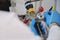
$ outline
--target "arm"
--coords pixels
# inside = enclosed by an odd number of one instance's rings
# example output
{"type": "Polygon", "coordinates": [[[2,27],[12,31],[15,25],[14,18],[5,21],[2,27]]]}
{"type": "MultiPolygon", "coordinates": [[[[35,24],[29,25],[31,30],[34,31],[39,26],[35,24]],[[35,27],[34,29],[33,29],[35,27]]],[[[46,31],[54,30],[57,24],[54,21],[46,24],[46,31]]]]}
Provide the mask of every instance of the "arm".
{"type": "Polygon", "coordinates": [[[58,24],[54,23],[52,23],[51,26],[49,33],[47,40],[60,40],[60,26],[59,28],[58,24]]]}

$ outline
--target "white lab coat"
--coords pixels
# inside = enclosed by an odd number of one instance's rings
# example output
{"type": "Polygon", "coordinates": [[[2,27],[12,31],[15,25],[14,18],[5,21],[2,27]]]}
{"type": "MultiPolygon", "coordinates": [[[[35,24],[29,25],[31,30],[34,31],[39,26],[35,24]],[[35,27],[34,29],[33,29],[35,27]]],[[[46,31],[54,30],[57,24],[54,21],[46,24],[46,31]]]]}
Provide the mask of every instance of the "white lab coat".
{"type": "MultiPolygon", "coordinates": [[[[14,13],[13,13],[9,12],[11,13],[7,12],[0,11],[0,40],[40,40],[44,39],[38,36],[35,36],[30,30],[27,25],[26,25],[18,19],[17,15],[14,13]]],[[[52,26],[49,32],[49,34],[47,40],[60,40],[60,28],[56,26],[53,27],[52,26]]]]}
{"type": "Polygon", "coordinates": [[[47,40],[60,40],[60,27],[56,26],[52,26],[49,32],[49,34],[47,40]]]}
{"type": "Polygon", "coordinates": [[[18,19],[17,15],[14,13],[13,13],[9,12],[11,13],[7,12],[0,11],[0,40],[40,40],[42,39],[38,36],[35,36],[30,30],[27,25],[26,25],[18,19]]]}

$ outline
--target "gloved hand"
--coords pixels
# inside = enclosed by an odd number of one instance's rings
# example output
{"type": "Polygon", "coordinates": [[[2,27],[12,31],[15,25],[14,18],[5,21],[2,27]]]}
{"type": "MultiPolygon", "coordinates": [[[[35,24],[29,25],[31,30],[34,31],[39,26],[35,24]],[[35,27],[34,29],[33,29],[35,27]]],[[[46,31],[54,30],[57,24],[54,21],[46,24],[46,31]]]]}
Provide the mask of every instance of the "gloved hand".
{"type": "Polygon", "coordinates": [[[31,22],[30,22],[29,26],[32,31],[32,33],[33,31],[36,36],[37,34],[37,32],[34,27],[35,22],[35,18],[32,18],[31,22]]]}
{"type": "Polygon", "coordinates": [[[35,35],[38,35],[41,36],[43,34],[43,35],[46,35],[46,28],[45,27],[44,28],[42,22],[36,22],[35,18],[32,19],[29,26],[32,31],[35,35]],[[37,26],[37,24],[39,25],[37,26]],[[40,28],[38,29],[38,28],[40,28]],[[39,30],[39,29],[41,29],[39,30]]]}
{"type": "Polygon", "coordinates": [[[49,26],[50,23],[57,23],[60,26],[60,13],[57,12],[56,10],[52,10],[49,12],[48,10],[47,12],[44,12],[44,17],[45,17],[46,24],[49,26]],[[52,15],[53,15],[53,16],[52,15]],[[52,17],[51,17],[52,16],[52,17]],[[50,21],[51,21],[51,22],[50,21]]]}

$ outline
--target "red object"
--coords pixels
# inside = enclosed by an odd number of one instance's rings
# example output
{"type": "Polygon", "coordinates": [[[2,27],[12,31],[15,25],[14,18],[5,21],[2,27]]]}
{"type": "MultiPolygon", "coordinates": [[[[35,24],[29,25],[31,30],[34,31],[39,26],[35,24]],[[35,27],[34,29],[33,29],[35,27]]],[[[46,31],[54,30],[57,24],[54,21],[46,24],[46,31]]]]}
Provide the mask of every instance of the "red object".
{"type": "Polygon", "coordinates": [[[45,9],[41,6],[38,8],[39,12],[43,12],[44,10],[45,9]]]}
{"type": "Polygon", "coordinates": [[[25,17],[22,21],[26,24],[28,21],[28,19],[27,21],[25,17]]]}

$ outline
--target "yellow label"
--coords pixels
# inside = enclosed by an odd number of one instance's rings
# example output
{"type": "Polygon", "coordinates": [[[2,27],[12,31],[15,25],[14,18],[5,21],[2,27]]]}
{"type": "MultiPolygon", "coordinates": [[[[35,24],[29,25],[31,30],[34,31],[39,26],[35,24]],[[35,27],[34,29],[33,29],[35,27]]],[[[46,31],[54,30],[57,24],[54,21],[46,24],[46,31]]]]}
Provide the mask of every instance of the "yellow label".
{"type": "Polygon", "coordinates": [[[55,6],[52,6],[52,10],[55,10],[55,6]]]}
{"type": "Polygon", "coordinates": [[[34,8],[31,8],[27,11],[30,12],[34,12],[34,8]]]}

